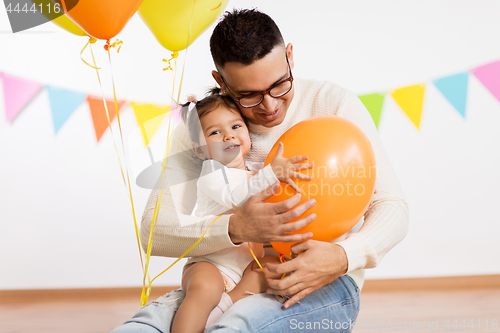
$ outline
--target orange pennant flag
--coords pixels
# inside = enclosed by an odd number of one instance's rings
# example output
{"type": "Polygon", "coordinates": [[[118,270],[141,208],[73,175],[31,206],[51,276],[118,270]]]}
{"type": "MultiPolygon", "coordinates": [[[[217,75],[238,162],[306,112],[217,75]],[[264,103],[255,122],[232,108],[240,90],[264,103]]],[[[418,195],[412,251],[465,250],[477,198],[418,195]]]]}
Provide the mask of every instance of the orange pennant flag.
{"type": "MultiPolygon", "coordinates": [[[[97,141],[99,142],[102,136],[106,130],[116,117],[116,111],[115,104],[113,100],[106,100],[106,103],[109,114],[109,124],[108,119],[104,105],[102,97],[87,96],[87,100],[91,113],[94,125],[97,141]]],[[[117,100],[118,108],[119,109],[124,105],[125,101],[121,100],[117,100]]]]}
{"type": "Polygon", "coordinates": [[[404,112],[419,130],[423,104],[424,95],[425,89],[425,85],[421,84],[422,85],[416,85],[400,88],[395,90],[390,93],[391,95],[404,112]]]}

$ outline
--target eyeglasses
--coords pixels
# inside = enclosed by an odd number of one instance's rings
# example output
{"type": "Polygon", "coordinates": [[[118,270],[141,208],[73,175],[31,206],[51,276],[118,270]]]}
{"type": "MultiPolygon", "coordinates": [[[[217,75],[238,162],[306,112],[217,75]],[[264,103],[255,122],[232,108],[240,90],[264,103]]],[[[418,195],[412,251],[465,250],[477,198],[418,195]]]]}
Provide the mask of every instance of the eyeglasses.
{"type": "Polygon", "coordinates": [[[289,77],[283,80],[272,85],[271,87],[264,91],[257,92],[253,92],[247,95],[240,97],[236,97],[227,84],[221,75],[221,78],[232,98],[240,105],[244,108],[249,108],[254,107],[260,104],[263,100],[265,94],[269,93],[270,96],[274,98],[278,98],[285,95],[291,90],[292,86],[293,78],[291,69],[287,55],[286,59],[290,75],[289,77]]]}

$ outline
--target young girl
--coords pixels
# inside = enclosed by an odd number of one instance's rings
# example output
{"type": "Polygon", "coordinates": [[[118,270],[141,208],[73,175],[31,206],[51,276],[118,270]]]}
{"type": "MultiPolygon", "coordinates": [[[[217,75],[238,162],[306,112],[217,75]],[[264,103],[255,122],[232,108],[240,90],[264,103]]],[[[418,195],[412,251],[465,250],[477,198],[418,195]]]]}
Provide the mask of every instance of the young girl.
{"type": "MultiPolygon", "coordinates": [[[[204,161],[198,183],[196,216],[228,214],[239,208],[249,197],[266,189],[279,180],[288,184],[298,192],[301,192],[292,179],[311,179],[297,170],[311,168],[312,164],[298,163],[308,159],[307,155],[288,158],[283,158],[283,145],[281,144],[275,157],[269,165],[263,168],[263,163],[254,163],[244,160],[250,149],[251,142],[246,122],[231,98],[219,95],[219,89],[214,89],[211,94],[195,104],[193,109],[185,105],[182,110],[183,121],[187,124],[195,154],[204,161]]],[[[215,321],[236,301],[252,294],[264,292],[267,288],[265,275],[254,261],[248,243],[242,243],[237,247],[221,250],[208,255],[190,258],[184,267],[182,279],[182,288],[185,294],[185,299],[175,315],[172,326],[172,333],[201,332],[215,321]]],[[[250,244],[255,255],[264,266],[266,262],[278,260],[276,258],[264,257],[263,244],[250,244]]]]}

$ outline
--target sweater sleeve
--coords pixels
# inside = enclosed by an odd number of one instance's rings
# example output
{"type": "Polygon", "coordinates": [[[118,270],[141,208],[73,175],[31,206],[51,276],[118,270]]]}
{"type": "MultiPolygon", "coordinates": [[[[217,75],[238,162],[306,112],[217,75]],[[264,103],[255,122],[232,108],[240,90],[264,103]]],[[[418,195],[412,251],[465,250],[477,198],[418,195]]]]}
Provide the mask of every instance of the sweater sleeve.
{"type": "Polygon", "coordinates": [[[217,161],[211,160],[204,163],[203,168],[198,184],[198,188],[201,193],[207,197],[228,209],[232,209],[241,205],[250,197],[268,188],[278,180],[275,175],[270,165],[260,170],[256,174],[245,181],[241,182],[233,178],[232,171],[217,161]]]}
{"type": "Polygon", "coordinates": [[[181,122],[176,128],[171,138],[172,142],[169,156],[167,160],[163,180],[159,179],[148,200],[143,215],[141,225],[141,239],[143,248],[146,252],[156,206],[158,211],[156,221],[153,229],[152,246],[152,255],[172,257],[179,257],[202,236],[204,232],[208,229],[207,233],[200,243],[190,252],[190,256],[199,256],[209,254],[226,248],[235,247],[228,234],[229,215],[225,215],[218,218],[214,215],[198,217],[191,214],[196,202],[196,184],[200,174],[202,161],[192,151],[190,138],[185,125],[181,122]],[[217,219],[211,227],[210,224],[217,219]]]}
{"type": "Polygon", "coordinates": [[[404,199],[398,180],[386,153],[383,147],[376,128],[370,115],[363,104],[355,94],[347,92],[336,114],[353,122],[363,131],[370,141],[376,157],[377,171],[375,188],[377,192],[373,197],[373,204],[364,215],[364,223],[358,232],[350,235],[338,244],[344,248],[348,259],[348,272],[359,269],[376,267],[385,255],[391,249],[404,238],[407,232],[409,223],[408,206],[404,199]]]}

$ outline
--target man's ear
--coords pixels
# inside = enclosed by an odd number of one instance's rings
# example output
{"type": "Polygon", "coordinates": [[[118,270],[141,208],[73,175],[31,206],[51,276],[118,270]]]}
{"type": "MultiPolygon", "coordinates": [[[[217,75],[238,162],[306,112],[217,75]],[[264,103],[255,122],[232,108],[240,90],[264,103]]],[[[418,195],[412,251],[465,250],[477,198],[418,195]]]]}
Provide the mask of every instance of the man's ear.
{"type": "Polygon", "coordinates": [[[289,62],[291,69],[294,69],[293,51],[293,45],[290,43],[288,43],[286,47],[286,52],[289,62]]]}
{"type": "Polygon", "coordinates": [[[192,147],[193,151],[197,157],[201,159],[202,160],[206,160],[207,158],[203,152],[203,151],[198,143],[194,142],[191,142],[192,147]]]}
{"type": "Polygon", "coordinates": [[[219,85],[222,89],[226,89],[226,88],[219,73],[217,71],[213,70],[212,73],[212,75],[215,80],[219,85]]]}

